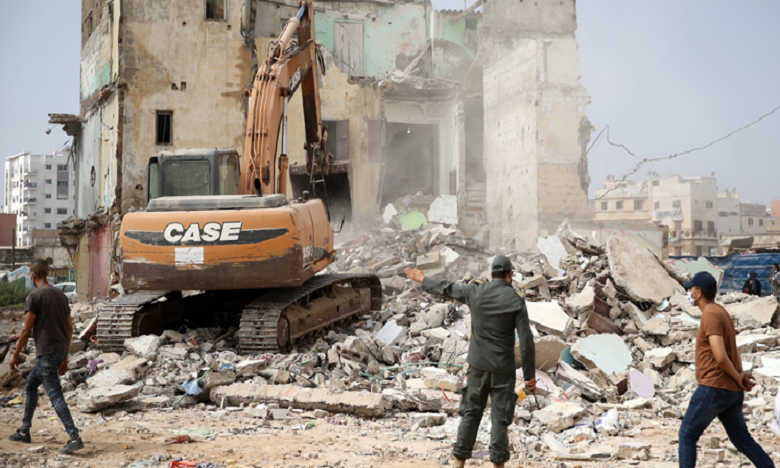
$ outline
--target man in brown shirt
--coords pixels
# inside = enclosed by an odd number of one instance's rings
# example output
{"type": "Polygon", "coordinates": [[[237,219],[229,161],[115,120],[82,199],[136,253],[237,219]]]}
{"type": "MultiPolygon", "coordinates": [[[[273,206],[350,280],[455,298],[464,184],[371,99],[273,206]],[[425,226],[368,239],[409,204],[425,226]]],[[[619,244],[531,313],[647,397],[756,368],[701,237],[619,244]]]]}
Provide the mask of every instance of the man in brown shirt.
{"type": "Polygon", "coordinates": [[[10,363],[10,368],[16,372],[20,359],[20,354],[32,334],[36,349],[36,362],[26,381],[26,397],[22,425],[17,432],[9,436],[9,440],[16,442],[31,443],[30,430],[38,399],[38,389],[43,383],[51,404],[69,436],[69,442],[58,452],[69,454],[84,447],[63,395],[59,375],[63,375],[68,369],[68,353],[71,343],[73,329],[68,300],[62,291],[48,284],[48,263],[42,259],[36,259],[30,266],[31,279],[36,288],[27,297],[25,321],[10,363]]]}
{"type": "Polygon", "coordinates": [[[699,384],[692,397],[679,431],[679,467],[684,468],[694,468],[696,464],[696,443],[709,425],[716,417],[721,421],[732,444],[756,466],[762,468],[774,468],[774,463],[762,448],[752,437],[748,431],[742,410],[744,391],[749,391],[755,386],[755,378],[743,373],[741,360],[736,343],[736,333],[734,323],[727,311],[714,301],[717,294],[717,282],[712,275],[706,272],[699,272],[683,286],[688,290],[689,302],[703,312],[696,340],[695,358],[696,376],[699,384]]]}

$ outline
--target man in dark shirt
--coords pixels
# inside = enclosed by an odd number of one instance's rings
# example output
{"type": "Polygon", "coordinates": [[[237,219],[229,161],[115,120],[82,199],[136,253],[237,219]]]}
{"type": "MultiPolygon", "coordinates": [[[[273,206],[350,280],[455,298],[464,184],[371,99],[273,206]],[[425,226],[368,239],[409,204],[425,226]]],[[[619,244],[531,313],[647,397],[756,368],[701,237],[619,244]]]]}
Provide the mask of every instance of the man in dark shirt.
{"type": "Polygon", "coordinates": [[[16,371],[20,360],[20,354],[32,334],[36,348],[36,362],[26,381],[26,399],[22,425],[20,429],[9,437],[10,441],[31,443],[30,430],[38,399],[38,387],[43,384],[54,410],[64,425],[70,438],[67,444],[58,452],[68,454],[84,447],[64,398],[58,374],[63,375],[68,369],[67,357],[72,337],[72,320],[67,298],[62,291],[47,284],[48,265],[44,259],[36,259],[30,266],[31,279],[36,287],[28,296],[26,306],[25,322],[10,364],[11,369],[16,371]]]}
{"type": "Polygon", "coordinates": [[[471,325],[472,330],[468,353],[467,387],[463,390],[459,411],[462,418],[453,452],[455,459],[453,465],[457,468],[463,467],[467,459],[471,457],[479,426],[489,395],[492,402],[492,422],[490,446],[490,457],[495,468],[502,468],[510,458],[507,428],[514,418],[514,409],[518,397],[515,391],[516,371],[514,354],[515,330],[519,336],[523,373],[526,387],[531,393],[536,389],[534,343],[524,299],[520,297],[511,285],[513,269],[511,262],[506,256],[497,256],[491,265],[492,281],[483,284],[457,285],[449,281],[426,278],[421,270],[407,269],[406,273],[409,278],[422,284],[423,290],[431,294],[449,297],[469,306],[472,318],[471,325]]]}
{"type": "Polygon", "coordinates": [[[689,290],[689,301],[703,312],[696,340],[695,355],[696,378],[699,384],[692,397],[679,431],[679,467],[692,468],[696,466],[697,452],[696,444],[702,434],[716,417],[720,420],[732,444],[758,468],[775,468],[772,460],[749,433],[743,414],[744,391],[750,391],[755,385],[755,378],[743,373],[742,362],[736,343],[736,332],[733,320],[726,310],[715,302],[717,291],[717,281],[709,272],[699,272],[683,286],[689,290]]]}

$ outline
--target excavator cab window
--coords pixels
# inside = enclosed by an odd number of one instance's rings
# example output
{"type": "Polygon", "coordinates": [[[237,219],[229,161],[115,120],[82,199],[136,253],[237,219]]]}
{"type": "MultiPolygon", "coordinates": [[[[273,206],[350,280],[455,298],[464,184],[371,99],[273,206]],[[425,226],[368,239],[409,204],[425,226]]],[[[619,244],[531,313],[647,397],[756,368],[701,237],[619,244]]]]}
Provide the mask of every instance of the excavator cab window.
{"type": "Polygon", "coordinates": [[[159,166],[157,157],[152,157],[149,161],[147,171],[147,203],[151,200],[159,197],[159,166]]]}
{"type": "Polygon", "coordinates": [[[237,155],[219,155],[219,167],[218,171],[219,183],[219,195],[237,195],[240,173],[240,167],[239,160],[237,155]]]}
{"type": "Polygon", "coordinates": [[[210,165],[208,160],[192,161],[194,160],[184,160],[182,161],[167,161],[163,166],[163,183],[162,196],[203,196],[210,195],[210,165]]]}

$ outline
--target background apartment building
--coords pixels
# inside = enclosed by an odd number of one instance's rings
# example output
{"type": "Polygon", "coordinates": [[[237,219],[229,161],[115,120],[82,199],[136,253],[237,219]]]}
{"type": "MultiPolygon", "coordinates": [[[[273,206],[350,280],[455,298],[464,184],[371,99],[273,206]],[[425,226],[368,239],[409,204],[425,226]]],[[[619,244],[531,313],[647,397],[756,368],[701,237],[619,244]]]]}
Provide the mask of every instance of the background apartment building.
{"type": "Polygon", "coordinates": [[[17,215],[16,244],[21,247],[33,245],[33,229],[59,229],[63,221],[74,213],[75,175],[72,165],[67,164],[68,152],[57,152],[45,155],[36,155],[29,152],[24,152],[8,157],[5,162],[4,212],[17,215]]]}

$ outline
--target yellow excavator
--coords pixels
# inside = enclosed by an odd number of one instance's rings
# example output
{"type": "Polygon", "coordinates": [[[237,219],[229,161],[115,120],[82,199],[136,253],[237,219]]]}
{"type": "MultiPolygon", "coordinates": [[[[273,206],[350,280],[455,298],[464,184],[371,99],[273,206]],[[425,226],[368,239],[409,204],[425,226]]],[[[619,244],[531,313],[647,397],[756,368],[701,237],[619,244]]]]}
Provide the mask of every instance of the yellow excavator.
{"type": "Polygon", "coordinates": [[[289,20],[256,74],[250,96],[243,158],[233,149],[192,149],[161,153],[149,160],[147,178],[147,210],[125,214],[121,225],[119,241],[121,252],[121,285],[128,294],[104,306],[97,321],[97,341],[102,351],[122,351],[126,338],[157,333],[188,320],[201,323],[222,319],[238,324],[239,349],[244,354],[287,351],[325,333],[330,328],[346,326],[368,311],[381,308],[381,283],[375,275],[318,274],[335,260],[333,233],[326,204],[325,172],[332,157],[326,153],[327,129],[322,125],[318,84],[319,57],[315,38],[314,11],[311,2],[301,2],[297,15],[289,20]],[[306,168],[310,175],[312,193],[325,199],[311,197],[307,191],[296,201],[286,200],[287,166],[286,144],[288,100],[300,86],[302,92],[306,135],[306,168]],[[276,157],[281,134],[282,154],[276,157]]]}

